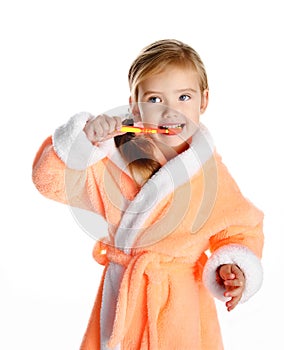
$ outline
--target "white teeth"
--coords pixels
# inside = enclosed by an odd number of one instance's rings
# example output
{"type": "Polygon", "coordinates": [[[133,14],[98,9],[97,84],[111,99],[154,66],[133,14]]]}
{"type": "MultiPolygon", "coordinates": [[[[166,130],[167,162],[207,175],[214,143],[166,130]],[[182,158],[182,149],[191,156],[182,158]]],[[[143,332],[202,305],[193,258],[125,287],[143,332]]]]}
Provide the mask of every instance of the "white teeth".
{"type": "Polygon", "coordinates": [[[179,128],[183,127],[183,124],[173,124],[169,125],[161,125],[160,128],[166,129],[170,129],[179,128]]]}

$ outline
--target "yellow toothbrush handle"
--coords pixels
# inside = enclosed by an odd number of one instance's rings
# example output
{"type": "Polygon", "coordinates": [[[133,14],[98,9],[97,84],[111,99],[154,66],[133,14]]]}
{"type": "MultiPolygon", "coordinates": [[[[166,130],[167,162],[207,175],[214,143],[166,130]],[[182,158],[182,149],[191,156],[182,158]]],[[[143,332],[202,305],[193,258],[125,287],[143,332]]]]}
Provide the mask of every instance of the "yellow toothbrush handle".
{"type": "Polygon", "coordinates": [[[177,127],[173,129],[169,128],[158,129],[152,128],[145,128],[141,127],[129,126],[123,125],[120,129],[121,132],[143,133],[150,134],[148,133],[157,134],[155,133],[164,134],[175,135],[180,133],[182,131],[182,127],[177,127]]]}
{"type": "Polygon", "coordinates": [[[142,131],[142,129],[138,127],[130,126],[122,126],[120,130],[122,132],[128,132],[141,133],[142,131]]]}
{"type": "MultiPolygon", "coordinates": [[[[121,132],[125,132],[142,133],[157,133],[161,130],[156,129],[135,127],[133,126],[122,126],[120,130],[121,132]]],[[[163,131],[162,133],[167,133],[167,129],[166,132],[163,131]]]]}

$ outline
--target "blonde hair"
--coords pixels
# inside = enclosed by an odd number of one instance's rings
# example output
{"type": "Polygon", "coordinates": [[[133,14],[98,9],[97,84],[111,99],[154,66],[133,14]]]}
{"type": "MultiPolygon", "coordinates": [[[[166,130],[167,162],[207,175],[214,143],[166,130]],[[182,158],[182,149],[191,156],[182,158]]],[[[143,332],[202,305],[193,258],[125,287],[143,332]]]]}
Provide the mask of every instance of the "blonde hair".
{"type": "MultiPolygon", "coordinates": [[[[129,70],[128,77],[130,91],[133,99],[137,102],[139,84],[148,78],[163,71],[167,66],[172,65],[194,69],[198,74],[201,93],[208,88],[208,83],[206,71],[203,63],[197,52],[191,47],[180,41],[172,39],[164,39],[153,43],[145,47],[133,62],[129,70]]],[[[154,145],[149,137],[128,133],[124,135],[115,137],[115,141],[116,145],[119,149],[121,154],[128,164],[129,168],[133,175],[134,179],[143,177],[142,184],[148,180],[161,166],[154,156],[154,145]],[[134,175],[139,173],[140,176],[134,175]]]]}
{"type": "Polygon", "coordinates": [[[190,67],[198,73],[200,90],[202,92],[208,88],[208,83],[207,74],[203,63],[199,55],[193,48],[182,42],[177,40],[164,39],[153,43],[144,48],[132,64],[129,70],[128,77],[129,85],[132,96],[137,102],[138,92],[138,87],[141,82],[154,75],[160,73],[169,65],[173,65],[181,67],[190,67]]]}

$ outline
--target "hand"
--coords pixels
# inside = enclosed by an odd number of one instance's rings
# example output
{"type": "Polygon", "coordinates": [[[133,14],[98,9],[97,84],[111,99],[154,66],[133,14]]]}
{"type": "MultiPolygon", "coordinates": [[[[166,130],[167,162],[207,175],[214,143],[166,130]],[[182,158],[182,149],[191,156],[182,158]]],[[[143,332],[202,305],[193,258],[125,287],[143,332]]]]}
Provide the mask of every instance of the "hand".
{"type": "Polygon", "coordinates": [[[241,269],[237,265],[233,264],[225,264],[220,267],[217,272],[217,282],[224,286],[226,290],[224,294],[225,297],[231,297],[231,299],[225,303],[228,311],[232,310],[236,307],[240,300],[242,296],[245,286],[245,277],[241,269]]]}
{"type": "Polygon", "coordinates": [[[121,134],[119,130],[122,124],[121,119],[118,117],[111,117],[104,114],[98,116],[94,119],[90,119],[86,124],[84,130],[85,133],[90,142],[94,144],[98,143],[96,142],[104,141],[117,135],[121,134]]]}

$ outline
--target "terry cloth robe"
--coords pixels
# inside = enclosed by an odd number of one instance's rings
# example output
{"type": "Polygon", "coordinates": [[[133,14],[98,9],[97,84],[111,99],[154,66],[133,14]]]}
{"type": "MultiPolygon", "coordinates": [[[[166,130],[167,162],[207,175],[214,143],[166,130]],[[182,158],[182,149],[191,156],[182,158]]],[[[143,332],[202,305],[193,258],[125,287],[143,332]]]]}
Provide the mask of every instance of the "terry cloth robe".
{"type": "Polygon", "coordinates": [[[142,350],[146,349],[159,350],[219,350],[223,349],[220,329],[215,308],[214,297],[225,300],[223,287],[216,282],[216,270],[221,264],[235,263],[243,270],[246,280],[245,289],[240,302],[246,302],[262,285],[262,268],[260,260],[263,246],[263,235],[262,231],[263,213],[244,197],[214,148],[212,140],[206,128],[202,125],[194,135],[189,149],[169,161],[139,189],[131,177],[112,139],[93,146],[87,139],[82,129],[90,117],[89,113],[80,113],[72,118],[43,143],[35,159],[33,169],[33,181],[42,194],[52,199],[99,214],[108,222],[108,236],[96,243],[93,253],[95,260],[105,266],[101,282],[86,332],[80,350],[142,350]]]}

